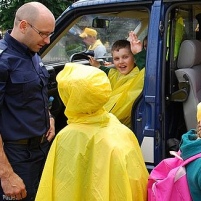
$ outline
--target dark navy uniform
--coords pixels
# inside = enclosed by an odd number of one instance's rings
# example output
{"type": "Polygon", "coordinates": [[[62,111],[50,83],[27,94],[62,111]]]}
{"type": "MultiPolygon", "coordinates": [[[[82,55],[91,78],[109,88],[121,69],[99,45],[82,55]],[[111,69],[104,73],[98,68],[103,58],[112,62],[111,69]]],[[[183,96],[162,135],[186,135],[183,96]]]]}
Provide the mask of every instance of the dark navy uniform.
{"type": "MultiPolygon", "coordinates": [[[[3,40],[0,41],[0,132],[4,145],[4,149],[9,161],[11,164],[15,172],[22,178],[25,183],[28,197],[22,200],[34,200],[35,195],[46,156],[49,148],[49,144],[46,139],[45,136],[50,126],[48,106],[48,91],[47,87],[49,75],[38,54],[32,52],[25,46],[10,36],[11,35],[7,32],[3,40]]],[[[0,193],[0,199],[4,196],[0,193]]]]}

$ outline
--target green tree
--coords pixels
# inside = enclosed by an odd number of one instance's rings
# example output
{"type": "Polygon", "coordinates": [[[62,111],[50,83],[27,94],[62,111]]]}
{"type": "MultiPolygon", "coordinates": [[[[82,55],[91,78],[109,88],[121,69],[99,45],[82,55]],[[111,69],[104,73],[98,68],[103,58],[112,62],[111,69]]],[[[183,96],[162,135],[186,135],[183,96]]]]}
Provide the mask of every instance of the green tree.
{"type": "MultiPolygon", "coordinates": [[[[1,21],[0,28],[3,30],[11,29],[13,26],[13,24],[15,13],[18,8],[25,3],[33,1],[36,1],[34,0],[0,0],[0,17],[1,21]]],[[[40,0],[36,2],[38,2],[42,3],[46,6],[51,10],[55,17],[55,18],[59,17],[59,16],[68,6],[74,2],[76,1],[74,0],[40,0]]]]}

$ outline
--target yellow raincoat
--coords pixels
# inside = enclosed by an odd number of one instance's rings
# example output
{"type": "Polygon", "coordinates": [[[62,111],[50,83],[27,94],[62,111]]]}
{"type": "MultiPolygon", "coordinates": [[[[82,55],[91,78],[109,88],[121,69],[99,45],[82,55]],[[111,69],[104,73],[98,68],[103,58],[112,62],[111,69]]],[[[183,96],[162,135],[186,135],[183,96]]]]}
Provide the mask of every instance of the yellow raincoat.
{"type": "Polygon", "coordinates": [[[131,114],[132,106],[134,102],[140,94],[142,91],[144,83],[144,78],[145,68],[143,68],[140,72],[138,67],[135,67],[129,74],[125,75],[121,74],[118,70],[112,68],[109,72],[108,77],[111,83],[112,88],[112,92],[111,96],[109,100],[105,105],[106,110],[109,112],[113,113],[121,122],[122,123],[130,128],[131,128],[131,114]]]}
{"type": "Polygon", "coordinates": [[[119,121],[114,115],[107,112],[103,107],[110,97],[111,89],[110,82],[105,73],[99,69],[89,66],[84,66],[80,64],[66,64],[65,68],[57,76],[59,94],[66,107],[65,114],[68,118],[68,125],[59,132],[54,140],[48,155],[35,201],[133,201],[147,201],[147,185],[148,173],[144,163],[140,147],[135,136],[132,131],[122,124],[119,121]]]}
{"type": "Polygon", "coordinates": [[[103,45],[101,41],[98,39],[99,40],[95,40],[97,41],[92,45],[89,46],[88,50],[95,50],[96,47],[100,45],[103,45]]]}

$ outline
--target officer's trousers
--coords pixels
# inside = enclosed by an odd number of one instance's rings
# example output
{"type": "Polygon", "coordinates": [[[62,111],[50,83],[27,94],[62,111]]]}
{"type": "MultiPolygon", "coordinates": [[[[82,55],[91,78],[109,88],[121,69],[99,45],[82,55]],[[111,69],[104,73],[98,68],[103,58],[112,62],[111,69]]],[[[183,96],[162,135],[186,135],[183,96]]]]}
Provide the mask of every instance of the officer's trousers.
{"type": "MultiPolygon", "coordinates": [[[[4,146],[4,150],[11,165],[15,173],[21,177],[25,184],[27,193],[27,197],[21,200],[26,201],[34,201],[39,183],[42,172],[47,155],[47,154],[49,150],[50,144],[47,140],[45,143],[39,144],[35,146],[30,146],[28,143],[27,145],[23,144],[9,144],[5,143],[4,146]]],[[[5,196],[0,185],[0,201],[11,200],[10,198],[5,196]]]]}

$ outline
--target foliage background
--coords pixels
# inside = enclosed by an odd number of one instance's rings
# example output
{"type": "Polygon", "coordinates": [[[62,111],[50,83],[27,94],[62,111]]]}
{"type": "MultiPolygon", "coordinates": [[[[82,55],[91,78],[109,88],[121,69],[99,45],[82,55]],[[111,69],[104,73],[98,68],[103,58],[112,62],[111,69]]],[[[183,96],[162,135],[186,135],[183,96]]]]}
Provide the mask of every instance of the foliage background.
{"type": "Polygon", "coordinates": [[[10,29],[13,27],[13,23],[16,10],[22,5],[25,3],[33,1],[36,1],[42,3],[51,10],[55,17],[56,18],[70,5],[77,0],[38,0],[40,1],[34,0],[0,0],[0,20],[1,18],[0,27],[1,31],[3,31],[3,32],[8,29],[10,29]]]}

